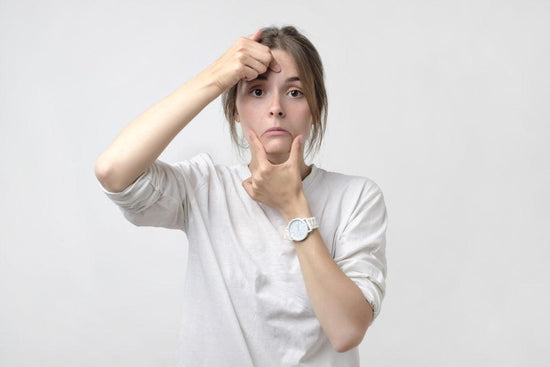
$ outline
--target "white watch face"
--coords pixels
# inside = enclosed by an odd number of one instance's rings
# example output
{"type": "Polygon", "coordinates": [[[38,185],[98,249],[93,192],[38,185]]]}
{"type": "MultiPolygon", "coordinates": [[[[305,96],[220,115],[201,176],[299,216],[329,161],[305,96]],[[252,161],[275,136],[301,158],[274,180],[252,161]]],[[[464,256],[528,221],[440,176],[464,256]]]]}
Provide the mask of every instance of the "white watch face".
{"type": "Polygon", "coordinates": [[[299,219],[294,219],[289,223],[288,227],[289,233],[290,238],[295,241],[301,241],[305,239],[309,233],[307,224],[303,220],[299,219]]]}

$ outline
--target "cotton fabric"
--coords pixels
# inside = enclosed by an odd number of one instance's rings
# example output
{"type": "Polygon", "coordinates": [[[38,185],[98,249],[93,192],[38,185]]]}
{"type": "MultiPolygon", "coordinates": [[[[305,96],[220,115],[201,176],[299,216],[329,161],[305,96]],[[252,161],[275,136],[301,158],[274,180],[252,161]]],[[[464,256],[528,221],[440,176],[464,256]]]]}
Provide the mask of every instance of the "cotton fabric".
{"type": "MultiPolygon", "coordinates": [[[[242,186],[242,182],[251,175],[247,165],[224,166],[214,164],[210,156],[203,153],[186,161],[170,164],[158,160],[131,185],[121,192],[115,193],[104,190],[108,197],[119,206],[126,218],[136,226],[155,226],[182,230],[187,236],[189,245],[180,344],[178,352],[178,366],[316,366],[359,366],[358,348],[339,354],[332,347],[312,309],[295,251],[296,244],[283,238],[286,222],[278,212],[251,199],[242,186]]],[[[319,220],[321,237],[337,265],[361,290],[374,311],[374,317],[378,317],[385,292],[386,264],[385,250],[387,217],[383,194],[371,179],[329,172],[312,165],[312,171],[303,181],[303,189],[313,214],[319,220]]]]}

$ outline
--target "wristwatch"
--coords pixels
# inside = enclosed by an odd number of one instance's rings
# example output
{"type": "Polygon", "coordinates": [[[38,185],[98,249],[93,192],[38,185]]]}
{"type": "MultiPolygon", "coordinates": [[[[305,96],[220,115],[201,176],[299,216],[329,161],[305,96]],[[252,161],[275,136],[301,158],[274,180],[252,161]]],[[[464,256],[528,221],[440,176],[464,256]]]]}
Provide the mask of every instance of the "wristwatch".
{"type": "Polygon", "coordinates": [[[286,227],[284,237],[286,240],[290,240],[299,242],[305,240],[310,232],[314,229],[319,228],[319,223],[315,217],[311,217],[307,218],[295,218],[290,221],[286,227]]]}

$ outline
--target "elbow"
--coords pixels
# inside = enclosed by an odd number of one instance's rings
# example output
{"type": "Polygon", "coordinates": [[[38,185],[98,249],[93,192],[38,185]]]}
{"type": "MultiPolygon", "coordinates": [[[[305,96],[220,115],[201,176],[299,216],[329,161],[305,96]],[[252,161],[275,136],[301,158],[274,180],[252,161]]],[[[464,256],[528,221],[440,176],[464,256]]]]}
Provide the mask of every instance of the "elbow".
{"type": "Polygon", "coordinates": [[[354,345],[350,344],[348,345],[342,345],[341,347],[335,348],[336,352],[341,353],[347,352],[352,349],[356,347],[359,344],[354,345]]]}
{"type": "Polygon", "coordinates": [[[109,171],[108,165],[106,164],[98,158],[95,162],[94,167],[94,173],[96,177],[100,182],[104,180],[107,176],[109,171]]]}
{"type": "Polygon", "coordinates": [[[113,179],[114,175],[114,170],[112,164],[102,161],[100,158],[96,160],[94,167],[94,172],[96,177],[100,183],[107,191],[112,192],[120,192],[125,188],[121,185],[117,184],[115,180],[113,179]]]}
{"type": "Polygon", "coordinates": [[[334,349],[339,353],[344,353],[358,346],[363,340],[371,322],[372,318],[372,312],[367,312],[368,317],[365,318],[360,321],[353,322],[349,327],[344,329],[340,335],[331,339],[331,343],[334,349]]]}
{"type": "Polygon", "coordinates": [[[355,330],[348,332],[333,340],[330,340],[333,347],[335,351],[339,353],[343,353],[348,351],[358,346],[362,341],[366,332],[366,329],[362,330],[355,330]]]}

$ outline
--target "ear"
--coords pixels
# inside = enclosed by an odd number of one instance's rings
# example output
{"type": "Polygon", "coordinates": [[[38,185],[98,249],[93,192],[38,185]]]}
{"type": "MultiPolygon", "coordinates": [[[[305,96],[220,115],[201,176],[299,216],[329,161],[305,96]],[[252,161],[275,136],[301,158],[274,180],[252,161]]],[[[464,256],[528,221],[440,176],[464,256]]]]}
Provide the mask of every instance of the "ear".
{"type": "Polygon", "coordinates": [[[236,107],[235,106],[234,116],[234,120],[238,123],[240,123],[240,119],[239,114],[236,107]]]}

